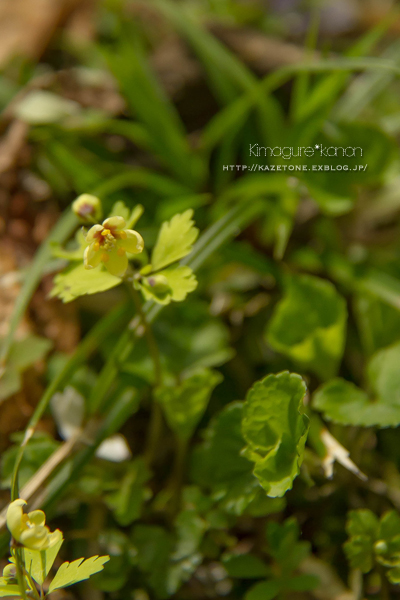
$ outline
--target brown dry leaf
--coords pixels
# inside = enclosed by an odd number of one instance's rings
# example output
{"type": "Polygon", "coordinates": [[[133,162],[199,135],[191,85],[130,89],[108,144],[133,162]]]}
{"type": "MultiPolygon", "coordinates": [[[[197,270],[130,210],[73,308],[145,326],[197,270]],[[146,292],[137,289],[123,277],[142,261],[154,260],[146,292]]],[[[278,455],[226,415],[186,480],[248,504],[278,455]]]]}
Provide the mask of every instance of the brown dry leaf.
{"type": "Polygon", "coordinates": [[[184,88],[194,84],[201,78],[201,68],[199,63],[190,56],[186,46],[177,36],[169,36],[156,47],[151,60],[153,67],[165,90],[170,97],[175,98],[181,93],[184,88]]]}
{"type": "MultiPolygon", "coordinates": [[[[20,273],[18,269],[18,261],[14,246],[10,239],[4,239],[0,241],[0,337],[4,337],[8,330],[8,324],[17,298],[20,290],[20,273]]],[[[29,330],[27,320],[23,320],[18,330],[18,334],[27,334],[29,330]]]]}
{"type": "Polygon", "coordinates": [[[0,144],[0,173],[4,173],[14,166],[17,163],[22,150],[25,144],[27,135],[30,127],[25,123],[16,119],[10,125],[3,139],[0,144]]]}
{"type": "Polygon", "coordinates": [[[86,4],[85,0],[3,0],[0,4],[0,66],[4,66],[15,56],[25,55],[32,59],[40,57],[51,39],[57,27],[61,24],[79,7],[86,4]]]}

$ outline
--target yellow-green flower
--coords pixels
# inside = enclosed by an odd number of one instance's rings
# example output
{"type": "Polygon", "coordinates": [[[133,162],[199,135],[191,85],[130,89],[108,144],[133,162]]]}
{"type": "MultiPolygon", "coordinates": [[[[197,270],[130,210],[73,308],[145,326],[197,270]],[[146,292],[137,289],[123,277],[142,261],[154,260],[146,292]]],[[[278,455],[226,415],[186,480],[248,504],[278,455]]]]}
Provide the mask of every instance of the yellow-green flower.
{"type": "Polygon", "coordinates": [[[27,504],[23,499],[17,499],[9,505],[6,519],[8,528],[13,538],[19,543],[29,549],[34,550],[45,550],[53,546],[60,541],[62,534],[59,529],[51,533],[49,529],[45,524],[45,515],[43,511],[37,510],[25,514],[22,507],[27,504]]]}
{"type": "Polygon", "coordinates": [[[95,223],[99,221],[102,217],[102,208],[101,201],[96,197],[92,195],[88,194],[82,194],[73,202],[72,207],[73,212],[83,221],[89,223],[95,223]]]}
{"type": "Polygon", "coordinates": [[[84,254],[84,262],[85,268],[90,269],[96,267],[102,262],[108,271],[113,275],[121,277],[125,274],[128,264],[127,252],[134,254],[142,253],[144,245],[143,239],[139,233],[133,230],[126,229],[126,222],[124,218],[116,215],[105,220],[102,225],[98,224],[93,226],[88,232],[86,236],[87,247],[84,254]]]}

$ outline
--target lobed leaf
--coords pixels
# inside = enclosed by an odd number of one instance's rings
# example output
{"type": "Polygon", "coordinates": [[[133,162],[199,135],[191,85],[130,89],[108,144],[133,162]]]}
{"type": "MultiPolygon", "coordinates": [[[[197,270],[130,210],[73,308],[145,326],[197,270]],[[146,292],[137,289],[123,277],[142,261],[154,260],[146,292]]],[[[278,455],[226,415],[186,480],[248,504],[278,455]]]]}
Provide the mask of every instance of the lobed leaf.
{"type": "Polygon", "coordinates": [[[49,593],[51,593],[58,589],[66,587],[89,578],[94,574],[103,570],[105,563],[109,561],[110,557],[108,556],[98,556],[96,555],[85,560],[82,558],[76,560],[71,563],[65,562],[61,565],[56,574],[49,587],[49,593]]]}
{"type": "Polygon", "coordinates": [[[344,550],[352,568],[359,568],[362,572],[366,573],[370,571],[373,565],[374,555],[374,543],[377,539],[379,528],[379,522],[373,512],[367,509],[349,511],[349,516],[346,528],[350,538],[344,545],[344,550]]]}
{"type": "Polygon", "coordinates": [[[394,427],[400,424],[400,375],[398,367],[400,356],[400,344],[398,343],[374,354],[367,367],[367,384],[370,391],[370,395],[352,383],[340,378],[333,379],[319,388],[313,397],[313,407],[322,412],[327,419],[346,425],[390,427],[394,427]]]}
{"type": "Polygon", "coordinates": [[[140,286],[145,299],[154,301],[163,305],[168,305],[171,301],[180,302],[185,300],[188,294],[196,289],[198,282],[191,268],[186,266],[171,267],[160,272],[156,277],[163,277],[163,282],[160,286],[153,276],[142,279],[140,286]]]}
{"type": "Polygon", "coordinates": [[[345,301],[338,293],[333,285],[329,282],[310,275],[302,275],[290,277],[284,298],[278,303],[267,331],[267,339],[272,348],[291,358],[295,362],[305,368],[310,370],[323,379],[327,379],[335,374],[343,354],[345,341],[347,313],[345,301]]]}
{"type": "Polygon", "coordinates": [[[193,455],[192,468],[192,476],[195,482],[207,488],[211,488],[213,495],[220,500],[226,511],[235,514],[242,514],[262,489],[253,474],[251,462],[241,455],[241,451],[245,443],[241,430],[241,424],[243,409],[243,403],[235,402],[228,405],[217,415],[213,419],[204,434],[204,443],[196,448],[193,455]]]}
{"type": "Polygon", "coordinates": [[[121,278],[113,276],[100,266],[90,270],[85,269],[83,263],[77,266],[73,266],[56,276],[54,280],[54,286],[49,297],[58,297],[66,303],[71,301],[80,296],[88,294],[93,294],[108,290],[116,286],[121,283],[121,278]]]}
{"type": "Polygon", "coordinates": [[[194,225],[194,221],[192,220],[193,210],[189,209],[183,213],[175,215],[171,220],[163,223],[160,230],[157,241],[152,253],[152,264],[153,270],[157,271],[187,256],[191,252],[192,247],[198,236],[199,230],[194,225]]]}
{"type": "Polygon", "coordinates": [[[199,370],[183,381],[177,386],[162,386],[156,390],[156,397],[163,407],[169,425],[179,438],[186,440],[191,437],[206,408],[213,390],[222,380],[222,376],[217,372],[205,368],[199,370]]]}
{"type": "Polygon", "coordinates": [[[299,375],[283,372],[277,375],[270,375],[255,384],[249,391],[244,405],[242,423],[242,433],[247,444],[242,454],[255,463],[253,472],[270,497],[283,496],[287,490],[291,488],[294,480],[298,473],[304,454],[304,448],[308,432],[308,417],[302,413],[302,404],[306,389],[305,383],[299,375]]]}

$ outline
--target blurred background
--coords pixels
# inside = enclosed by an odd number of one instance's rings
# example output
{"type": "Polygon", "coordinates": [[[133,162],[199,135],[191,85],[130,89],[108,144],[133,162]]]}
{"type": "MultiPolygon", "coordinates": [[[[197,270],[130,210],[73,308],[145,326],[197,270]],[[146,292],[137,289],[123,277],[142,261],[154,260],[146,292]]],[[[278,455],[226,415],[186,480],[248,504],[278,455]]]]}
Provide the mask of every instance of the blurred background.
{"type": "MultiPolygon", "coordinates": [[[[178,212],[194,207],[196,224],[202,231],[233,208],[263,202],[263,212],[233,242],[212,255],[199,275],[199,288],[185,304],[167,308],[154,328],[167,369],[177,377],[192,363],[220,369],[225,380],[215,393],[201,426],[229,402],[243,398],[256,379],[287,368],[303,374],[311,393],[336,373],[368,390],[365,373],[370,356],[400,341],[400,187],[398,142],[400,134],[400,20],[397,3],[391,0],[146,0],[0,0],[0,339],[4,335],[37,251],[79,193],[98,193],[108,211],[118,199],[131,208],[140,203],[146,209],[138,227],[148,248],[154,244],[160,224],[178,212]],[[311,274],[332,281],[346,301],[349,316],[346,340],[328,374],[316,359],[305,365],[285,348],[285,323],[281,328],[282,346],[274,344],[266,332],[282,293],[287,272],[311,274]],[[249,145],[297,147],[319,144],[362,147],[367,172],[289,174],[225,170],[223,165],[283,164],[271,159],[256,161],[249,154],[249,145]]],[[[399,509],[400,453],[396,430],[332,426],[332,431],[362,470],[371,474],[369,483],[360,482],[340,466],[333,482],[326,479],[318,456],[308,451],[300,483],[286,500],[252,506],[235,529],[231,514],[203,542],[204,568],[194,564],[176,598],[241,598],[247,584],[237,587],[220,567],[220,552],[244,541],[250,549],[258,538],[258,517],[281,511],[296,517],[324,568],[334,565],[322,591],[293,594],[293,598],[355,598],[342,582],[349,576],[340,545],[345,541],[345,515],[349,509],[366,505],[380,513],[393,503],[399,509]]],[[[45,388],[88,330],[125,296],[120,288],[65,304],[50,296],[54,274],[65,265],[59,256],[47,261],[16,332],[17,340],[29,335],[32,343],[10,377],[0,380],[1,498],[5,506],[17,443],[45,388]]],[[[135,600],[164,596],[144,565],[138,577],[130,543],[108,494],[118,488],[125,467],[97,459],[68,483],[68,496],[58,496],[52,513],[72,524],[67,556],[82,555],[92,543],[95,553],[103,521],[102,552],[117,548],[111,573],[98,581],[98,588],[79,592],[84,599],[127,598],[127,588],[138,585],[135,600]],[[81,535],[92,505],[96,507],[87,538],[81,535]]],[[[147,399],[152,375],[142,347],[130,356],[118,381],[104,391],[108,405],[132,383],[143,393],[144,401],[137,415],[121,428],[133,456],[141,452],[149,413],[147,399]]],[[[49,410],[40,423],[21,475],[24,484],[62,442],[49,410]]],[[[111,335],[92,362],[78,371],[72,385],[86,398],[90,393],[115,341],[111,335]]],[[[159,492],[168,476],[173,449],[167,438],[152,489],[141,490],[143,502],[159,492]]],[[[379,595],[381,582],[371,578],[366,591],[379,595]]],[[[58,242],[65,243],[73,232],[61,227],[58,242]]],[[[188,482],[201,486],[201,476],[189,475],[188,482]]],[[[151,524],[163,518],[145,515],[151,524]]],[[[314,316],[303,327],[313,329],[314,316]]]]}

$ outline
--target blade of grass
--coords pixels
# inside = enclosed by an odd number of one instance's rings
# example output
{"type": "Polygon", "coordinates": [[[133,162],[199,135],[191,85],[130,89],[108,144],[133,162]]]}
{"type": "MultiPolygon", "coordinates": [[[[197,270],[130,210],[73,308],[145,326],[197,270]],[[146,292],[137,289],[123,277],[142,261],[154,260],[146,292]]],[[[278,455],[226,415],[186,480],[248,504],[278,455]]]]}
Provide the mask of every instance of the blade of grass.
{"type": "MultiPolygon", "coordinates": [[[[400,76],[400,68],[391,61],[372,58],[367,59],[337,60],[325,60],[316,62],[288,65],[268,75],[258,83],[260,89],[265,93],[272,92],[291,80],[298,72],[307,71],[316,73],[331,72],[359,72],[371,70],[385,71],[400,76]]],[[[204,130],[201,140],[201,147],[207,155],[229,132],[236,124],[238,119],[245,121],[249,113],[255,106],[257,99],[254,95],[254,90],[251,90],[222,110],[212,119],[204,130]]]]}
{"type": "MultiPolygon", "coordinates": [[[[369,106],[373,101],[395,78],[395,74],[390,72],[378,72],[366,73],[357,77],[348,87],[345,93],[340,99],[333,111],[333,117],[337,120],[353,120],[357,118],[367,106],[369,106]]],[[[395,41],[391,46],[384,51],[381,58],[388,60],[392,60],[395,64],[400,65],[400,41],[395,41]]]]}
{"type": "Polygon", "coordinates": [[[109,49],[103,47],[101,51],[113,73],[119,82],[122,91],[132,111],[136,117],[145,127],[153,150],[179,181],[184,183],[193,189],[199,185],[202,175],[202,168],[197,157],[191,152],[183,125],[177,112],[162,90],[148,64],[139,35],[134,31],[127,32],[123,27],[115,46],[109,49]]]}
{"type": "MultiPolygon", "coordinates": [[[[300,115],[302,106],[306,104],[308,100],[307,96],[309,91],[310,74],[309,71],[305,71],[299,73],[295,78],[292,91],[290,112],[292,121],[296,121],[300,115]]],[[[307,33],[305,45],[305,59],[307,62],[312,59],[312,55],[315,50],[317,45],[321,14],[321,7],[317,5],[312,12],[311,22],[307,33]]]]}
{"type": "Polygon", "coordinates": [[[284,117],[283,112],[278,102],[272,95],[259,90],[257,78],[253,74],[241,61],[211,34],[192,20],[186,13],[184,5],[177,5],[167,0],[152,0],[158,9],[172,22],[182,35],[186,38],[201,61],[208,76],[211,88],[222,104],[228,103],[235,99],[241,91],[251,91],[255,94],[257,112],[263,137],[272,144],[277,143],[284,127],[284,117]]]}
{"type": "MultiPolygon", "coordinates": [[[[327,76],[323,80],[316,84],[310,92],[306,102],[299,106],[297,113],[298,120],[306,119],[315,112],[324,108],[327,113],[336,101],[339,94],[345,86],[349,78],[350,73],[344,72],[327,76]]],[[[392,11],[379,23],[371,30],[366,33],[363,37],[354,44],[346,54],[349,59],[357,58],[367,54],[372,49],[387,30],[397,12],[397,9],[392,11]]]]}

